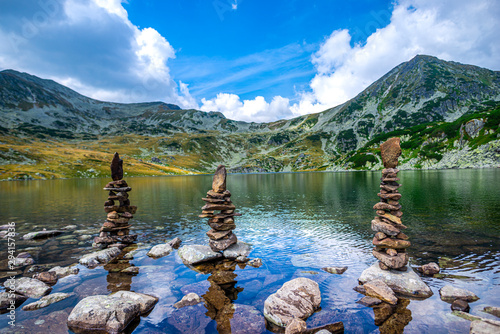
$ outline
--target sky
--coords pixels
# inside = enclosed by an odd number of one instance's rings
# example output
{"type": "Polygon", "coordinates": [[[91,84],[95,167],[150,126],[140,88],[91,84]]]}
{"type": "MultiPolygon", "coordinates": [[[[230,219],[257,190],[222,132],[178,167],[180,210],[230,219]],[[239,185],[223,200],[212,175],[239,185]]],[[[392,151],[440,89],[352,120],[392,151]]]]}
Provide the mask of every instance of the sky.
{"type": "Polygon", "coordinates": [[[394,67],[420,53],[500,71],[500,0],[400,0],[394,1],[372,0],[290,0],[284,1],[236,0],[0,0],[0,70],[13,69],[56,81],[84,95],[100,100],[125,103],[159,101],[176,104],[184,108],[221,112],[229,119],[257,122],[268,122],[322,111],[348,101],[394,67]]]}

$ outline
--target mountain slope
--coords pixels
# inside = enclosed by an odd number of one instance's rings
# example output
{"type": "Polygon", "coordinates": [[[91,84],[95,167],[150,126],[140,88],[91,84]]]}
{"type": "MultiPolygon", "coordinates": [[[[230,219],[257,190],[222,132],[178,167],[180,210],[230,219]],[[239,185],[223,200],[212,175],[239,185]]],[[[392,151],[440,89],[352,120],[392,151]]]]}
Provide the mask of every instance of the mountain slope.
{"type": "Polygon", "coordinates": [[[449,168],[471,166],[500,166],[500,158],[495,151],[499,141],[498,110],[500,98],[500,72],[438,59],[430,56],[417,56],[410,61],[400,64],[348,102],[320,113],[269,123],[248,123],[226,119],[221,113],[192,110],[182,110],[177,106],[160,102],[125,104],[98,101],[86,97],[53,81],[10,70],[0,72],[0,107],[2,143],[0,143],[0,178],[16,177],[36,173],[44,162],[55,167],[39,172],[47,177],[102,175],[86,173],[87,169],[107,173],[107,154],[115,150],[125,154],[137,164],[135,175],[190,172],[210,172],[221,162],[240,172],[359,169],[380,167],[377,150],[378,143],[389,134],[403,136],[403,167],[408,168],[449,168]],[[61,146],[66,148],[65,152],[80,150],[82,154],[68,162],[61,156],[61,146]],[[64,173],[57,173],[60,163],[69,164],[64,173]],[[33,149],[43,147],[47,149],[43,154],[33,149]],[[454,159],[458,155],[469,158],[454,159]]]}

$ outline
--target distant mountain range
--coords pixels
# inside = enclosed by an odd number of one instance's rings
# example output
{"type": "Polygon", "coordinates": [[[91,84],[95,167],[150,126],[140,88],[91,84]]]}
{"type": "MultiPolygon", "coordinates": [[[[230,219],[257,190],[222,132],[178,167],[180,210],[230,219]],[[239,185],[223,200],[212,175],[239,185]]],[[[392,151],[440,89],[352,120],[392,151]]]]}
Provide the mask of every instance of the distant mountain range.
{"type": "Polygon", "coordinates": [[[225,164],[234,172],[267,172],[380,168],[381,164],[378,154],[378,144],[390,136],[402,136],[402,168],[439,168],[500,167],[500,72],[419,55],[407,62],[400,64],[355,97],[343,104],[319,113],[268,123],[251,123],[229,120],[220,113],[181,109],[176,105],[159,102],[124,104],[98,101],[84,96],[53,81],[10,70],[0,71],[0,135],[0,179],[76,177],[101,176],[108,175],[108,159],[115,150],[123,154],[131,161],[127,171],[132,175],[159,175],[167,173],[212,172],[218,164],[225,164]]]}

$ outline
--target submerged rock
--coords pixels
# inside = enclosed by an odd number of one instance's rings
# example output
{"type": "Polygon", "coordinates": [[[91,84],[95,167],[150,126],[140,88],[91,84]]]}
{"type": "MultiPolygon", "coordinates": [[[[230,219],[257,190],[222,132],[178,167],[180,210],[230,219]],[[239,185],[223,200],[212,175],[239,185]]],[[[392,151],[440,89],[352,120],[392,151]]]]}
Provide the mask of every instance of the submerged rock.
{"type": "Polygon", "coordinates": [[[24,241],[25,240],[29,240],[45,238],[52,237],[62,234],[65,231],[59,230],[42,230],[44,231],[32,232],[31,232],[23,236],[24,241]]]}
{"type": "Polygon", "coordinates": [[[190,306],[195,305],[201,302],[202,302],[202,298],[195,293],[188,293],[188,294],[184,296],[181,300],[174,304],[173,306],[178,309],[186,306],[190,306]]]}
{"type": "Polygon", "coordinates": [[[153,247],[151,249],[147,254],[148,256],[156,258],[162,257],[170,254],[173,250],[172,246],[171,245],[167,243],[168,244],[160,244],[153,247]]]}
{"type": "Polygon", "coordinates": [[[217,315],[216,320],[218,324],[217,329],[219,333],[257,334],[260,334],[266,332],[265,320],[261,312],[254,307],[249,305],[237,304],[227,304],[217,315]]]}
{"type": "Polygon", "coordinates": [[[52,289],[50,286],[36,279],[25,277],[13,280],[9,280],[4,283],[4,287],[8,289],[12,290],[22,295],[32,298],[39,298],[49,293],[52,289]]]}
{"type": "Polygon", "coordinates": [[[457,299],[460,299],[469,302],[473,302],[479,299],[473,292],[463,289],[453,287],[450,285],[446,285],[439,290],[441,300],[448,302],[452,302],[457,299]]]}
{"type": "Polygon", "coordinates": [[[93,268],[100,264],[105,264],[107,263],[119,255],[121,251],[118,247],[112,247],[114,248],[109,248],[86,255],[82,257],[79,261],[79,263],[88,267],[93,268]]]}
{"type": "Polygon", "coordinates": [[[318,284],[310,279],[302,277],[300,277],[285,283],[277,292],[271,295],[265,300],[264,307],[264,315],[267,320],[281,327],[286,327],[295,317],[305,319],[311,315],[319,306],[321,302],[321,295],[318,284]]]}
{"type": "Polygon", "coordinates": [[[257,268],[260,268],[258,267],[262,266],[262,260],[260,258],[256,258],[251,260],[246,263],[250,266],[257,268]]]}
{"type": "Polygon", "coordinates": [[[55,293],[43,297],[39,300],[37,301],[24,306],[22,309],[25,311],[31,311],[46,307],[50,305],[65,299],[74,295],[74,293],[55,293]]]}
{"type": "Polygon", "coordinates": [[[199,245],[188,245],[181,247],[178,251],[179,256],[185,264],[195,264],[216,259],[222,257],[222,253],[214,252],[209,246],[199,245]]]}
{"type": "Polygon", "coordinates": [[[342,274],[349,268],[346,266],[342,266],[344,267],[325,267],[321,269],[329,273],[334,274],[342,274]]]}
{"type": "Polygon", "coordinates": [[[382,270],[377,262],[371,266],[364,270],[359,279],[359,282],[363,284],[371,280],[379,279],[383,281],[396,293],[406,296],[422,298],[426,298],[432,296],[432,291],[413,270],[409,266],[405,271],[391,270],[382,270]]]}

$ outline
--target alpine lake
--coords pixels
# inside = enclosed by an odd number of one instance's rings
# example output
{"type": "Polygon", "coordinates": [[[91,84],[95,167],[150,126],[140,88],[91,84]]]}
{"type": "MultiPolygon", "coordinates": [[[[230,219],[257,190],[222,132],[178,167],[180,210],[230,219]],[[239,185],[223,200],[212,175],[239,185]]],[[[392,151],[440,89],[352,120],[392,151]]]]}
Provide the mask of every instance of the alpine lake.
{"type": "MultiPolygon", "coordinates": [[[[308,329],[339,321],[343,322],[346,333],[469,333],[470,322],[452,314],[450,304],[440,300],[439,289],[447,284],[474,292],[481,299],[470,304],[470,313],[486,318],[496,319],[482,311],[485,306],[500,306],[500,169],[487,169],[400,171],[402,219],[411,242],[409,263],[413,268],[431,262],[439,263],[442,271],[433,277],[421,277],[435,294],[426,300],[408,299],[399,312],[392,327],[377,326],[373,309],[357,303],[363,296],[354,290],[361,272],[377,261],[371,254],[373,234],[369,225],[376,213],[372,206],[377,203],[381,171],[256,174],[228,174],[227,186],[240,217],[235,217],[237,239],[252,245],[251,259],[261,258],[263,265],[258,268],[236,263],[226,265],[231,277],[226,295],[232,303],[252,306],[262,313],[265,299],[288,281],[298,277],[307,277],[318,283],[321,291],[321,308],[307,319],[308,329]],[[348,266],[347,271],[340,275],[327,273],[321,267],[348,266]]],[[[227,325],[232,319],[212,317],[202,302],[195,307],[177,309],[172,306],[190,291],[202,296],[208,293],[213,272],[202,266],[189,267],[183,264],[176,251],[155,260],[145,255],[152,246],[180,237],[183,245],[208,243],[207,219],[198,217],[204,204],[201,199],[211,187],[212,175],[159,177],[128,177],[123,177],[132,188],[129,199],[138,209],[131,222],[131,234],[139,234],[133,259],[117,261],[91,269],[78,264],[79,258],[93,251],[92,243],[106,217],[103,206],[108,194],[103,188],[110,178],[43,180],[0,182],[0,225],[15,222],[16,234],[16,253],[29,252],[41,268],[75,265],[80,273],[58,280],[51,292],[73,292],[72,297],[35,311],[23,311],[21,306],[16,309],[15,327],[9,326],[7,314],[0,315],[1,333],[71,333],[66,324],[69,313],[80,300],[88,296],[126,290],[155,295],[160,298],[153,310],[130,324],[125,333],[207,333],[230,332],[227,325]],[[23,240],[22,236],[33,231],[60,229],[75,224],[59,236],[40,240],[23,240]],[[139,267],[139,273],[132,275],[118,272],[129,266],[139,267]]],[[[0,240],[1,284],[7,279],[7,240],[0,240]]],[[[17,277],[34,275],[30,265],[17,270],[17,277]]],[[[37,300],[29,298],[23,305],[37,300]]]]}

